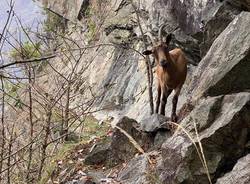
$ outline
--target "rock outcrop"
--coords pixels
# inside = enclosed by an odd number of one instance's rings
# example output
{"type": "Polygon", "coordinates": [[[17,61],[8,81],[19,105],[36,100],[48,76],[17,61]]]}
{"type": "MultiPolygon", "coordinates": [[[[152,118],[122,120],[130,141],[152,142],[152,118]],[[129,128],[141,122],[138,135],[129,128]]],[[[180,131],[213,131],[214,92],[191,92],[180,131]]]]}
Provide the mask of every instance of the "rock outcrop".
{"type": "Polygon", "coordinates": [[[216,39],[208,52],[199,65],[197,69],[191,85],[193,89],[191,93],[194,100],[198,99],[202,96],[214,96],[238,92],[248,90],[250,89],[250,80],[248,76],[250,69],[250,64],[249,60],[250,52],[250,12],[243,12],[235,18],[229,25],[216,39]]]}
{"type": "Polygon", "coordinates": [[[250,183],[250,175],[249,177],[250,169],[250,156],[248,153],[248,155],[238,160],[238,161],[231,172],[230,172],[221,178],[218,179],[216,183],[217,184],[246,184],[250,183]]]}
{"type": "Polygon", "coordinates": [[[41,1],[44,5],[45,7],[49,9],[66,19],[75,20],[76,20],[81,9],[81,6],[85,4],[86,2],[86,0],[73,0],[69,1],[65,0],[52,0],[54,1],[46,0],[38,0],[41,1]]]}
{"type": "Polygon", "coordinates": [[[165,169],[161,174],[162,181],[165,183],[193,183],[195,182],[204,184],[209,183],[206,173],[206,168],[203,166],[196,149],[192,141],[199,147],[197,136],[203,148],[203,153],[205,154],[206,162],[208,166],[208,171],[212,180],[215,181],[221,174],[231,170],[237,159],[243,156],[246,152],[246,146],[250,133],[250,93],[240,93],[238,94],[215,97],[211,97],[204,100],[183,120],[181,124],[194,140],[190,140],[190,137],[182,133],[177,133],[163,144],[162,149],[163,165],[165,169]]]}

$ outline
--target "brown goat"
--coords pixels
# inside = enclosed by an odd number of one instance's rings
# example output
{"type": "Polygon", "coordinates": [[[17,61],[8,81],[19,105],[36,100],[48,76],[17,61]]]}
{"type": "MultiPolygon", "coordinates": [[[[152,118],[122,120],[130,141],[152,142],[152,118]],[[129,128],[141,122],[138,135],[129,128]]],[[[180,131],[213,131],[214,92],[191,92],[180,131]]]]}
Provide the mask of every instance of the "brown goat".
{"type": "Polygon", "coordinates": [[[168,97],[174,89],[174,93],[175,92],[172,103],[172,108],[171,121],[177,122],[177,118],[176,111],[178,99],[181,89],[185,81],[187,72],[187,61],[184,52],[180,48],[176,48],[170,51],[169,50],[169,44],[171,40],[171,33],[167,36],[165,41],[163,41],[162,34],[162,30],[164,26],[161,26],[159,30],[159,40],[156,44],[151,34],[148,34],[152,42],[153,46],[151,50],[147,50],[143,52],[144,55],[148,55],[152,54],[155,59],[156,59],[157,63],[157,67],[156,71],[158,80],[158,84],[157,88],[158,94],[156,104],[155,114],[159,112],[159,106],[160,106],[160,114],[165,115],[165,108],[167,101],[168,97]],[[160,103],[161,101],[161,107],[160,103]]]}

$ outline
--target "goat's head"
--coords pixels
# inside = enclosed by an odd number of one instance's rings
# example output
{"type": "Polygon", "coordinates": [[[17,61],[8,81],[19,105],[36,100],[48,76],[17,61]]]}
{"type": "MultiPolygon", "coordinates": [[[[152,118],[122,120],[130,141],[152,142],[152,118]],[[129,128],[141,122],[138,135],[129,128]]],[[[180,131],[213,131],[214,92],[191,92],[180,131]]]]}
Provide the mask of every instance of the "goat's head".
{"type": "Polygon", "coordinates": [[[159,30],[158,35],[158,40],[156,43],[151,33],[148,32],[147,35],[151,40],[152,44],[152,49],[144,51],[143,54],[146,55],[151,55],[151,53],[156,60],[158,65],[162,66],[163,67],[167,67],[169,63],[168,58],[167,60],[167,55],[169,51],[169,44],[171,40],[172,35],[170,34],[168,34],[164,41],[162,34],[162,33],[164,26],[165,25],[162,25],[159,30]]]}

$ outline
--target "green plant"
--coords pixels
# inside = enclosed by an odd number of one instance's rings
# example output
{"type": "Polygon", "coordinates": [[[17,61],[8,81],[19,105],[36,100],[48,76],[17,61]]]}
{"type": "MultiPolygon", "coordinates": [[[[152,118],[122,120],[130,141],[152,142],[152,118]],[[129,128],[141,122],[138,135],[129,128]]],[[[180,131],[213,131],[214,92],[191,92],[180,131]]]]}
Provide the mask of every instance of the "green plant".
{"type": "Polygon", "coordinates": [[[46,164],[43,175],[41,179],[38,183],[40,184],[44,184],[48,182],[49,179],[52,175],[57,165],[56,161],[65,158],[65,157],[73,148],[79,144],[80,143],[64,143],[61,148],[57,151],[57,154],[52,157],[48,162],[48,164],[46,164]]]}
{"type": "Polygon", "coordinates": [[[24,42],[19,48],[15,49],[14,49],[10,52],[10,56],[14,59],[16,60],[25,59],[37,58],[41,57],[41,44],[40,42],[32,43],[28,41],[24,42]]]}
{"type": "Polygon", "coordinates": [[[5,91],[7,95],[8,94],[6,97],[6,99],[9,103],[13,103],[15,107],[20,108],[18,109],[22,109],[23,105],[23,103],[19,95],[18,91],[21,87],[20,84],[14,84],[7,80],[4,80],[5,91]]]}
{"type": "Polygon", "coordinates": [[[88,6],[85,11],[85,13],[84,11],[85,17],[89,18],[90,17],[93,15],[93,9],[89,6],[88,6]]]}
{"type": "Polygon", "coordinates": [[[67,26],[66,23],[66,18],[65,20],[62,16],[58,16],[60,15],[54,13],[47,9],[44,10],[46,17],[47,15],[47,17],[44,23],[44,31],[47,32],[55,32],[65,30],[67,26]]]}
{"type": "MultiPolygon", "coordinates": [[[[10,57],[15,60],[19,60],[30,59],[38,58],[42,57],[42,51],[41,46],[42,48],[41,42],[36,42],[34,43],[29,41],[25,41],[19,48],[14,49],[10,51],[10,57]]],[[[36,71],[38,72],[42,71],[42,70],[47,64],[47,62],[43,61],[36,65],[36,71]]],[[[30,63],[26,64],[31,66],[31,64],[30,63]]]]}
{"type": "MultiPolygon", "coordinates": [[[[85,145],[89,144],[89,140],[93,137],[91,136],[101,137],[106,135],[110,127],[110,123],[103,123],[101,126],[98,122],[94,117],[89,115],[90,116],[85,116],[84,118],[79,120],[76,124],[72,125],[71,130],[74,130],[79,133],[81,137],[80,138],[79,142],[67,141],[62,144],[59,149],[55,152],[56,154],[51,157],[46,163],[47,163],[44,169],[43,174],[41,180],[37,183],[42,184],[43,184],[47,183],[55,171],[57,167],[57,161],[60,160],[67,160],[67,158],[66,158],[71,151],[75,149],[78,145],[85,145]],[[83,126],[82,128],[81,135],[76,125],[77,124],[79,125],[80,122],[83,126]]],[[[53,112],[53,120],[60,120],[61,118],[59,110],[58,109],[53,112]]],[[[52,150],[54,145],[55,144],[50,144],[48,150],[52,150]]]]}
{"type": "Polygon", "coordinates": [[[92,38],[93,40],[94,35],[95,37],[96,29],[96,24],[92,19],[88,19],[87,23],[88,27],[87,39],[88,37],[90,41],[92,38]]]}

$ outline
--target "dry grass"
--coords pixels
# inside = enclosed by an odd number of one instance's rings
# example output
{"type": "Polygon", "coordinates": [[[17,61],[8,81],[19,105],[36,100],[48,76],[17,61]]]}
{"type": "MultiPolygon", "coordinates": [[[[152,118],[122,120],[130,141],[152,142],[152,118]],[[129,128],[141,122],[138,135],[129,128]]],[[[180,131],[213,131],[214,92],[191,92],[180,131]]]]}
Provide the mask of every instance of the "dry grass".
{"type": "Polygon", "coordinates": [[[186,131],[184,127],[174,122],[167,122],[168,124],[173,125],[177,128],[174,135],[176,135],[178,132],[178,130],[182,130],[188,137],[192,143],[195,147],[197,153],[204,169],[205,169],[208,180],[210,184],[212,184],[211,178],[208,167],[204,152],[202,144],[200,140],[200,139],[195,120],[194,122],[193,120],[196,137],[196,140],[192,136],[191,134],[186,131]],[[197,145],[196,141],[197,142],[198,142],[198,147],[197,145]]]}
{"type": "MultiPolygon", "coordinates": [[[[200,140],[200,139],[197,127],[195,121],[193,121],[194,123],[194,127],[195,131],[196,139],[192,137],[192,135],[186,131],[184,127],[174,122],[167,122],[170,126],[174,126],[177,127],[177,128],[174,134],[175,136],[178,132],[178,130],[180,130],[184,132],[188,137],[192,143],[195,147],[197,153],[204,169],[205,169],[208,180],[210,184],[212,184],[211,178],[208,167],[204,152],[202,144],[200,140]],[[198,141],[198,145],[197,147],[197,143],[198,141]]],[[[121,128],[117,126],[114,127],[116,128],[124,134],[138,151],[143,154],[145,153],[145,152],[139,144],[139,143],[136,142],[131,135],[129,135],[126,131],[121,128]]],[[[153,163],[149,157],[145,154],[150,164],[154,164],[153,163]]]]}

